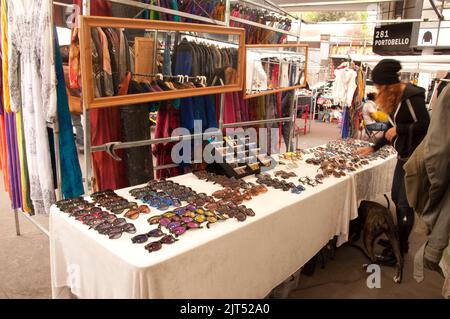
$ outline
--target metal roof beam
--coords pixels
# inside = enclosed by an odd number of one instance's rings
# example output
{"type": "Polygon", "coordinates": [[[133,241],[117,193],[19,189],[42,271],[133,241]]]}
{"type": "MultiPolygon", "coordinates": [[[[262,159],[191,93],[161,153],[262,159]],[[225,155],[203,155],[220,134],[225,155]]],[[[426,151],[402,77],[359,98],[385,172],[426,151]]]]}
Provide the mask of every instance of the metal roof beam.
{"type": "Polygon", "coordinates": [[[438,9],[434,1],[435,0],[429,0],[429,2],[436,14],[441,21],[444,20],[444,16],[442,14],[438,9]]]}
{"type": "Polygon", "coordinates": [[[403,0],[338,0],[336,1],[330,1],[308,2],[291,3],[285,4],[280,4],[279,7],[284,8],[305,7],[322,6],[343,5],[360,4],[364,4],[388,2],[398,2],[403,0]]]}

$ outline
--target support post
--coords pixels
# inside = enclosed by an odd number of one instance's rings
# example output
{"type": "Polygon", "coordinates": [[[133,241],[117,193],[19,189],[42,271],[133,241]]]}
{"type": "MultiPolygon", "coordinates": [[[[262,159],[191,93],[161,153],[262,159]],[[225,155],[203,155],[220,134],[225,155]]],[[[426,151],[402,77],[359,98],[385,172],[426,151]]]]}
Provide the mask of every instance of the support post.
{"type": "Polygon", "coordinates": [[[21,235],[20,230],[20,224],[18,214],[18,209],[14,209],[15,221],[16,231],[16,235],[19,236],[21,235]]]}
{"type": "Polygon", "coordinates": [[[224,103],[225,95],[223,92],[220,96],[220,106],[219,123],[219,131],[222,132],[224,124],[223,120],[224,110],[224,103]]]}

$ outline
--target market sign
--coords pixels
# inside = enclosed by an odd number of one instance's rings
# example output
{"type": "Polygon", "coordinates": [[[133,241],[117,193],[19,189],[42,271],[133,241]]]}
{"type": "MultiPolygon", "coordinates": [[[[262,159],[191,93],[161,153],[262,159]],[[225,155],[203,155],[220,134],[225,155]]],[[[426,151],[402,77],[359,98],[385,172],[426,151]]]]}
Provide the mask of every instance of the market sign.
{"type": "Polygon", "coordinates": [[[380,55],[387,54],[401,54],[401,52],[410,52],[411,37],[413,26],[412,21],[407,23],[402,23],[387,25],[376,27],[374,33],[373,48],[373,52],[380,55]]]}

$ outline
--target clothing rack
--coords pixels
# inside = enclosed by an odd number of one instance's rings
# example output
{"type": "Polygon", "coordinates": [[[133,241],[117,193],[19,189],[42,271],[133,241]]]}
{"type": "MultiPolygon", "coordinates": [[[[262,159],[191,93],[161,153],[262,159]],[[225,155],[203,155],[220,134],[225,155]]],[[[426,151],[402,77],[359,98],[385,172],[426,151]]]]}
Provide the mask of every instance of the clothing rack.
{"type": "MultiPolygon", "coordinates": [[[[437,90],[440,84],[440,82],[450,82],[450,79],[447,79],[443,78],[441,79],[435,83],[433,88],[432,97],[430,101],[429,102],[429,106],[433,105],[434,100],[437,98],[436,93],[437,90]]],[[[432,108],[429,108],[429,111],[432,111],[432,108]]]]}
{"type": "Polygon", "coordinates": [[[253,26],[264,29],[280,33],[295,37],[299,36],[298,35],[292,32],[283,30],[273,27],[265,25],[255,22],[247,20],[241,18],[235,17],[230,16],[230,20],[233,21],[253,26]]]}
{"type": "MultiPolygon", "coordinates": [[[[203,40],[207,40],[211,41],[218,42],[230,45],[234,45],[234,44],[233,44],[229,42],[217,39],[209,38],[204,36],[200,36],[195,34],[192,34],[184,32],[179,31],[178,33],[181,35],[187,36],[199,39],[200,41],[203,40]]],[[[238,46],[238,44],[235,44],[236,45],[234,46],[238,46]]]]}
{"type": "MultiPolygon", "coordinates": [[[[217,132],[205,134],[191,135],[133,142],[116,142],[101,146],[91,147],[90,138],[91,133],[89,112],[87,108],[83,108],[83,121],[85,156],[85,177],[83,178],[85,185],[85,191],[88,195],[91,191],[90,179],[92,166],[90,153],[98,151],[105,151],[114,157],[114,150],[168,142],[194,138],[200,136],[204,137],[217,134],[217,132]]],[[[230,0],[226,0],[225,21],[221,21],[166,8],[161,7],[129,0],[106,0],[110,2],[140,8],[144,10],[151,10],[195,20],[225,26],[229,26],[231,20],[241,23],[276,32],[289,35],[295,37],[299,44],[300,31],[300,27],[297,34],[288,31],[282,30],[236,17],[230,17],[230,0]]],[[[282,118],[223,124],[224,108],[224,95],[222,92],[220,100],[219,127],[218,132],[222,132],[224,128],[243,126],[249,126],[263,124],[292,122],[291,123],[295,124],[294,109],[296,109],[298,103],[298,99],[294,98],[292,103],[289,117],[282,118]]],[[[27,219],[44,234],[49,236],[49,231],[31,216],[27,213],[22,212],[23,216],[27,219]]],[[[280,11],[288,15],[301,21],[298,17],[293,16],[279,8],[275,8],[272,3],[272,8],[245,0],[244,2],[255,5],[280,14],[280,11]]],[[[82,15],[90,16],[90,0],[82,0],[82,15]]],[[[14,209],[16,232],[19,237],[20,234],[19,209],[14,209]]],[[[56,155],[58,185],[60,185],[60,160],[59,153],[56,148],[55,157],[56,155]]],[[[73,8],[73,4],[68,4],[52,0],[48,0],[55,5],[64,7],[73,8]]],[[[58,124],[57,122],[52,124],[55,136],[55,141],[58,141],[58,124]]],[[[155,170],[176,167],[176,163],[155,167],[155,170]]],[[[293,124],[287,144],[289,150],[295,126],[293,124]]],[[[62,198],[61,189],[57,190],[57,200],[62,198]]],[[[219,42],[226,42],[214,39],[210,39],[219,42]]],[[[52,23],[53,26],[53,14],[51,14],[52,23]]],[[[193,36],[191,33],[186,35],[193,36]]],[[[55,147],[59,146],[57,142],[55,147]]]]}
{"type": "Polygon", "coordinates": [[[298,33],[296,33],[269,26],[263,24],[248,20],[237,17],[230,16],[229,19],[232,21],[249,25],[287,35],[292,36],[298,39],[300,34],[301,24],[301,17],[295,16],[286,11],[278,6],[272,2],[267,0],[264,0],[265,3],[269,4],[269,6],[264,4],[249,0],[245,0],[239,1],[231,0],[237,4],[242,3],[246,3],[252,6],[258,7],[272,12],[279,15],[288,16],[293,18],[298,24],[298,33]]]}
{"type": "Polygon", "coordinates": [[[162,76],[163,78],[170,79],[176,79],[181,77],[183,79],[195,80],[199,80],[200,78],[200,76],[196,76],[178,75],[163,75],[162,73],[152,74],[133,73],[131,73],[132,76],[151,77],[155,77],[162,76]]]}
{"type": "MultiPolygon", "coordinates": [[[[53,129],[53,133],[55,152],[55,158],[56,174],[58,189],[55,190],[57,200],[62,199],[61,180],[61,161],[59,153],[59,133],[58,114],[56,111],[55,118],[55,122],[46,124],[48,127],[53,129]]],[[[37,228],[44,234],[49,238],[49,230],[47,229],[32,217],[35,214],[26,213],[17,207],[16,209],[13,209],[15,223],[16,233],[17,237],[21,235],[20,229],[19,212],[37,228]]],[[[73,8],[73,5],[58,2],[53,2],[53,0],[46,0],[50,2],[50,24],[53,28],[54,24],[53,15],[53,4],[60,6],[73,8]]],[[[54,44],[54,39],[52,39],[52,40],[54,44]]]]}
{"type": "MultiPolygon", "coordinates": [[[[214,19],[187,13],[176,10],[166,8],[152,5],[143,3],[137,1],[125,0],[107,0],[110,2],[144,9],[161,12],[166,14],[178,16],[186,18],[200,21],[219,25],[223,26],[227,26],[228,24],[226,16],[225,17],[225,21],[216,20],[214,19]]],[[[226,15],[229,14],[229,0],[227,0],[226,15]]]]}
{"type": "Polygon", "coordinates": [[[73,4],[69,4],[55,1],[53,1],[53,5],[61,6],[64,7],[73,8],[73,4]]]}
{"type": "MultiPolygon", "coordinates": [[[[100,106],[94,106],[94,100],[87,99],[88,93],[83,94],[83,105],[85,106],[83,112],[84,116],[85,138],[85,173],[85,188],[87,195],[93,191],[91,158],[90,153],[104,150],[109,155],[116,160],[120,160],[115,151],[119,149],[124,149],[159,144],[169,142],[173,142],[201,137],[201,138],[216,135],[223,130],[223,114],[220,114],[219,125],[219,130],[215,132],[206,134],[192,134],[188,135],[155,139],[155,138],[144,140],[128,142],[121,142],[117,141],[108,143],[101,145],[92,146],[90,142],[90,130],[89,109],[93,107],[102,107],[100,106]]],[[[177,23],[173,23],[170,25],[166,22],[160,22],[152,21],[152,23],[163,28],[166,26],[168,31],[181,29],[177,23]]],[[[243,30],[238,32],[230,30],[228,33],[224,32],[223,34],[228,34],[240,35],[240,41],[243,46],[243,30]]],[[[214,31],[213,27],[197,27],[190,26],[194,32],[199,32],[210,29],[214,31]]],[[[157,96],[141,97],[141,102],[157,101],[157,96]]],[[[220,93],[220,105],[221,113],[223,113],[224,97],[224,93],[220,93]]],[[[145,28],[147,24],[139,22],[131,25],[135,27],[139,25],[145,28]]],[[[121,23],[116,23],[113,18],[109,22],[119,28],[121,23]]],[[[156,74],[137,74],[141,76],[156,76],[156,74]]],[[[210,93],[204,92],[206,94],[213,94],[217,90],[210,90],[210,93]]],[[[87,16],[88,9],[85,6],[84,15],[87,16]]],[[[108,22],[102,21],[99,25],[106,25],[108,22]]],[[[110,106],[115,105],[119,105],[118,102],[114,104],[108,102],[110,106]]],[[[197,77],[189,77],[189,79],[201,79],[197,77]]],[[[242,64],[239,72],[243,74],[242,64]]],[[[169,97],[161,97],[161,99],[169,99],[169,97]]],[[[122,102],[126,102],[127,98],[123,98],[122,102]]],[[[172,76],[172,78],[177,78],[177,76],[172,76]]],[[[212,81],[214,86],[216,81],[212,81]]],[[[212,32],[220,34],[220,32],[212,32]]],[[[243,55],[243,51],[239,54],[243,55]]],[[[161,167],[156,168],[161,170],[161,167]]],[[[181,94],[179,97],[183,97],[181,94]]]]}
{"type": "Polygon", "coordinates": [[[242,3],[246,3],[250,5],[271,11],[273,11],[279,14],[292,17],[294,19],[299,20],[299,18],[298,17],[293,15],[281,8],[276,6],[276,5],[269,1],[263,1],[269,4],[269,6],[256,2],[249,0],[242,0],[236,1],[238,0],[232,0],[232,2],[242,3]]]}

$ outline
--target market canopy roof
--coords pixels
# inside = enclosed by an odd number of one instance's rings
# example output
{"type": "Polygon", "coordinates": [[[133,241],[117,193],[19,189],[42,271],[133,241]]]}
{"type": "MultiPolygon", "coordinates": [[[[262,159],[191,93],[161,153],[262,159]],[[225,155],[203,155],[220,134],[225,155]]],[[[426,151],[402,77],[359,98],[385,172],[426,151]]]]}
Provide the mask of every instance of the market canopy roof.
{"type": "Polygon", "coordinates": [[[374,4],[385,2],[396,2],[402,0],[336,0],[332,1],[328,0],[272,0],[272,2],[278,5],[283,9],[290,12],[325,11],[367,11],[369,5],[374,4]]]}
{"type": "Polygon", "coordinates": [[[409,56],[378,56],[356,55],[350,55],[350,58],[354,61],[364,62],[368,64],[372,69],[380,60],[388,58],[391,59],[395,59],[401,61],[402,67],[402,72],[417,72],[434,73],[440,71],[450,71],[450,55],[431,55],[409,56]]]}

